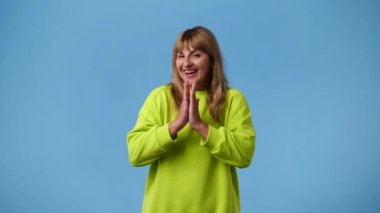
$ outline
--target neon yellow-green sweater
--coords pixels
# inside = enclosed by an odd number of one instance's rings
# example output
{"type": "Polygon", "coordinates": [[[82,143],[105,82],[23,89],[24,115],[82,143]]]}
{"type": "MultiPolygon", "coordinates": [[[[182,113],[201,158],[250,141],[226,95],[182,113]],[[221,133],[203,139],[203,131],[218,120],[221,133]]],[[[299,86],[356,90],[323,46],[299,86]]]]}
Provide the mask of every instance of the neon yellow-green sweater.
{"type": "Polygon", "coordinates": [[[210,114],[208,108],[206,91],[197,91],[196,96],[199,100],[199,111],[202,120],[209,124],[209,131],[206,141],[187,124],[178,134],[176,139],[172,140],[169,134],[169,123],[175,119],[177,114],[170,90],[170,85],[164,85],[153,90],[146,100],[140,111],[135,127],[128,133],[127,142],[130,162],[135,166],[142,166],[150,164],[150,168],[145,191],[142,212],[147,213],[235,213],[240,212],[240,204],[238,182],[236,167],[244,168],[250,165],[255,147],[255,134],[251,120],[250,110],[244,97],[238,90],[230,88],[228,92],[226,104],[224,109],[221,123],[214,122],[210,114]]]}

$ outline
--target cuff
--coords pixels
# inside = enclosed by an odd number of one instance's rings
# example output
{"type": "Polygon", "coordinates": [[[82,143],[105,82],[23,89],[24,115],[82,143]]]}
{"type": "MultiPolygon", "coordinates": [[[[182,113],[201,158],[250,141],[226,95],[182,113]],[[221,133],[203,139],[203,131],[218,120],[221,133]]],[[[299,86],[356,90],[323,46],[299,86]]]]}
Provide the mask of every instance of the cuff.
{"type": "Polygon", "coordinates": [[[200,144],[201,146],[210,147],[211,144],[214,139],[216,134],[215,133],[216,129],[210,125],[208,125],[208,134],[206,139],[201,139],[201,143],[200,144]]]}
{"type": "Polygon", "coordinates": [[[158,127],[157,126],[156,132],[156,136],[159,146],[164,149],[168,149],[170,145],[174,143],[176,141],[172,139],[169,132],[169,124],[165,124],[165,125],[158,127]]]}

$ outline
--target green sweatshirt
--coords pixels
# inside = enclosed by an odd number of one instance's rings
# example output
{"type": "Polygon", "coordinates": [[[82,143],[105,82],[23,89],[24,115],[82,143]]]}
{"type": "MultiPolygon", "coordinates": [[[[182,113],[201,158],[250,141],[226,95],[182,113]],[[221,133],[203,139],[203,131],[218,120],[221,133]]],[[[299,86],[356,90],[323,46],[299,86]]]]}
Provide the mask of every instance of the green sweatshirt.
{"type": "Polygon", "coordinates": [[[236,167],[244,168],[250,165],[255,147],[255,134],[251,120],[251,114],[247,103],[242,93],[235,89],[229,88],[221,122],[219,123],[212,119],[208,108],[206,91],[197,91],[196,96],[199,101],[199,112],[202,120],[210,126],[207,139],[203,140],[200,135],[187,124],[184,128],[179,131],[175,140],[171,139],[169,132],[169,124],[178,116],[170,90],[171,85],[164,85],[153,90],[148,97],[140,111],[135,127],[128,133],[127,141],[130,163],[135,166],[142,166],[150,164],[150,168],[145,191],[142,212],[147,213],[235,213],[240,212],[240,205],[238,181],[236,167]]]}

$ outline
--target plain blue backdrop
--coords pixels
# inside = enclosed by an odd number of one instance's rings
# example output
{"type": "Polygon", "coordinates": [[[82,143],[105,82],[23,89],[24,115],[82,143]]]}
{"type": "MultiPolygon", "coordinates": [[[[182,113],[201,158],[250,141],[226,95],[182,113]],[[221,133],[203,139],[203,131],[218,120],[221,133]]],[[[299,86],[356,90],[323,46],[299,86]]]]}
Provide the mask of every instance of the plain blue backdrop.
{"type": "Polygon", "coordinates": [[[35,1],[1,0],[0,8],[0,213],[38,212],[42,213],[65,212],[129,212],[140,212],[148,167],[134,168],[129,164],[125,140],[127,132],[134,126],[140,107],[151,89],[170,81],[171,63],[171,49],[178,34],[187,28],[200,24],[211,29],[217,37],[223,53],[230,85],[241,90],[245,95],[250,105],[257,134],[256,151],[253,164],[249,168],[239,170],[242,208],[243,213],[257,212],[262,213],[378,212],[380,208],[380,165],[379,144],[380,110],[379,0],[284,0],[238,1],[203,0],[185,1],[169,0],[153,1],[99,0],[35,1]]]}

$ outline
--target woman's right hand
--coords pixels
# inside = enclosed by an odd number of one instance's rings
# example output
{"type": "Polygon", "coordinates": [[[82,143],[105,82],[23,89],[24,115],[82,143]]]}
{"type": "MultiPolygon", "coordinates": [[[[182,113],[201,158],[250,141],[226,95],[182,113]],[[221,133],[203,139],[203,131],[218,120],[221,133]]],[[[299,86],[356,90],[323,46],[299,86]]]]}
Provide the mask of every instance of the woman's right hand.
{"type": "Polygon", "coordinates": [[[188,123],[189,119],[189,106],[190,102],[189,97],[190,99],[189,88],[189,84],[186,80],[183,85],[183,96],[179,112],[177,117],[173,122],[169,124],[169,132],[172,139],[175,139],[177,136],[178,131],[179,131],[188,123]]]}

